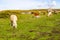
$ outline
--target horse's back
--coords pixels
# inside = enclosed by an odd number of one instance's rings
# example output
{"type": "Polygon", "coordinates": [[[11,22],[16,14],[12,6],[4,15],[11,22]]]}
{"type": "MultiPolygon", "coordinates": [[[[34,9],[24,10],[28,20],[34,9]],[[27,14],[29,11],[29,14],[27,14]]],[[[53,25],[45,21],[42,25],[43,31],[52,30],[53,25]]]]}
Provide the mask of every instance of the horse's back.
{"type": "Polygon", "coordinates": [[[10,20],[17,20],[17,16],[15,15],[11,15],[10,18],[10,20]]]}

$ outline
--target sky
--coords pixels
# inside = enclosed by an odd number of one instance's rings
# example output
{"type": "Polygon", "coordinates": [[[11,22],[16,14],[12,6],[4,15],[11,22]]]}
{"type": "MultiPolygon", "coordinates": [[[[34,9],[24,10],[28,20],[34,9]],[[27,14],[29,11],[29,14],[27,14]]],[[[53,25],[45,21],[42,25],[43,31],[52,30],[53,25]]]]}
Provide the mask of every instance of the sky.
{"type": "Polygon", "coordinates": [[[16,10],[23,10],[36,9],[46,9],[50,7],[52,8],[56,8],[57,9],[58,8],[59,10],[60,6],[60,0],[0,0],[0,10],[10,10],[8,9],[13,10],[11,9],[16,10]]]}

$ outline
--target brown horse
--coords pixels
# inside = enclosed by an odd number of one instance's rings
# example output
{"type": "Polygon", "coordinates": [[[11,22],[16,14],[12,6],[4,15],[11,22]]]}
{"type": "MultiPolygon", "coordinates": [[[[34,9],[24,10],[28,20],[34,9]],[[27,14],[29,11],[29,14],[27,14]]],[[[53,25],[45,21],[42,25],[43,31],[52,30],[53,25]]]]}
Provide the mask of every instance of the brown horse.
{"type": "Polygon", "coordinates": [[[35,12],[30,13],[32,14],[37,18],[39,18],[39,16],[40,18],[39,13],[35,12]]]}

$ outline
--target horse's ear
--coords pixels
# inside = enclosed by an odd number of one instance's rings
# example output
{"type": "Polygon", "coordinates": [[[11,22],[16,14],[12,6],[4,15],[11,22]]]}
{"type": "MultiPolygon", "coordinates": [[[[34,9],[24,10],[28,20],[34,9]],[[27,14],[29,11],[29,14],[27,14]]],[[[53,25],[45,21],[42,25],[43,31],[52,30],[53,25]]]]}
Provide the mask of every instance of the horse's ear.
{"type": "Polygon", "coordinates": [[[32,15],[34,12],[31,12],[32,15]]]}

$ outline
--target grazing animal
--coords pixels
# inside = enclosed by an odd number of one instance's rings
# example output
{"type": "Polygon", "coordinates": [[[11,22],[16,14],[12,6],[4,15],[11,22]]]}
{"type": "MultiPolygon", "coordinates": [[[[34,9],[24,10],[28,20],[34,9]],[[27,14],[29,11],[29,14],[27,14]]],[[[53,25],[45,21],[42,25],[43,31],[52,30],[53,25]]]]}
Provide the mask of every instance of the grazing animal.
{"type": "Polygon", "coordinates": [[[11,25],[13,28],[17,28],[17,16],[13,14],[10,16],[11,25]]]}
{"type": "Polygon", "coordinates": [[[48,17],[52,15],[52,11],[53,11],[50,7],[48,10],[48,17]]]}
{"type": "Polygon", "coordinates": [[[32,12],[32,15],[33,13],[35,17],[38,18],[40,17],[39,14],[40,13],[32,12]]]}
{"type": "Polygon", "coordinates": [[[48,16],[51,16],[52,14],[52,12],[50,12],[49,11],[48,16]]]}

